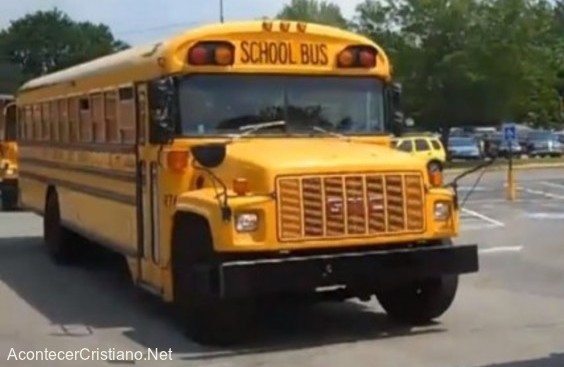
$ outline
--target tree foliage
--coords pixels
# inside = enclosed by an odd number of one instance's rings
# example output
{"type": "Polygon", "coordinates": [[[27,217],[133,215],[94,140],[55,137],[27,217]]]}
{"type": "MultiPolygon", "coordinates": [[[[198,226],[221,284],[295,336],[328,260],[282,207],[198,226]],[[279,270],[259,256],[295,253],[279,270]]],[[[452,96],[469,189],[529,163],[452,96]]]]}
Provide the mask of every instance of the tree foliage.
{"type": "Polygon", "coordinates": [[[311,22],[345,28],[347,27],[347,21],[342,14],[340,8],[335,4],[327,1],[307,0],[291,0],[290,4],[285,5],[281,11],[277,14],[276,18],[311,22]]]}
{"type": "MultiPolygon", "coordinates": [[[[404,84],[407,113],[430,128],[447,127],[451,124],[496,124],[503,120],[530,120],[541,125],[556,122],[563,123],[557,89],[564,84],[564,61],[564,0],[553,1],[549,0],[366,0],[357,7],[354,17],[346,23],[351,30],[364,34],[383,46],[391,58],[396,78],[404,84]]],[[[282,12],[288,19],[313,20],[330,25],[333,18],[318,11],[323,6],[338,8],[335,4],[305,0],[295,1],[284,7],[282,12]]]]}
{"type": "Polygon", "coordinates": [[[16,65],[26,77],[34,77],[61,69],[102,56],[127,47],[125,43],[115,39],[110,30],[106,25],[87,22],[75,22],[57,8],[49,11],[40,11],[25,16],[12,22],[7,29],[0,31],[0,60],[16,65]]]}

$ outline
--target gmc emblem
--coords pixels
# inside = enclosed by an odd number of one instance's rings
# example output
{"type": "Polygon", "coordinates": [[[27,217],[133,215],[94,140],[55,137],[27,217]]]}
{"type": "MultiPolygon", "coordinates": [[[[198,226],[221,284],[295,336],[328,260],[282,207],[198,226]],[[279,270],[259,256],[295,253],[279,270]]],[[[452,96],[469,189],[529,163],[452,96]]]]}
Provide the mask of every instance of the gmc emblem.
{"type": "MultiPolygon", "coordinates": [[[[347,200],[347,207],[349,215],[360,216],[364,216],[365,212],[364,200],[363,197],[348,197],[347,200]]],[[[342,214],[343,210],[343,201],[341,197],[327,197],[327,211],[329,214],[338,215],[342,214]]]]}

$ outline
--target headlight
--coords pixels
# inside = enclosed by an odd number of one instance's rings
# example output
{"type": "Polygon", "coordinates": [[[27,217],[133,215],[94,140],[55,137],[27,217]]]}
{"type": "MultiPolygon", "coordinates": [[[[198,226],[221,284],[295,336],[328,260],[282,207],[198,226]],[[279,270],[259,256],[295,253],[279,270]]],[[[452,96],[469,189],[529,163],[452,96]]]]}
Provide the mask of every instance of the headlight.
{"type": "Polygon", "coordinates": [[[434,219],[437,220],[445,220],[449,218],[450,214],[450,204],[447,202],[436,202],[434,206],[434,219]]]}
{"type": "Polygon", "coordinates": [[[258,227],[258,215],[255,213],[242,213],[236,215],[235,226],[237,232],[250,232],[255,231],[258,227]]]}

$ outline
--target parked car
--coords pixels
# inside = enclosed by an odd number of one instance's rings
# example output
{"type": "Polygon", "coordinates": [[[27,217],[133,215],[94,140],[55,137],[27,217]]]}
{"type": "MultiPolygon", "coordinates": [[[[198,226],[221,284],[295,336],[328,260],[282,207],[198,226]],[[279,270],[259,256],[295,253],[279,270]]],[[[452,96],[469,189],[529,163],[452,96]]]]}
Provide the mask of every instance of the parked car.
{"type": "Polygon", "coordinates": [[[393,144],[396,149],[407,152],[415,156],[417,156],[427,160],[430,169],[435,170],[442,170],[444,163],[446,160],[446,152],[442,144],[438,138],[432,135],[430,136],[406,136],[393,139],[393,144]]]}
{"type": "MultiPolygon", "coordinates": [[[[509,144],[505,141],[502,133],[497,133],[491,135],[489,139],[489,151],[487,155],[491,157],[497,156],[508,157],[509,155],[509,144]]],[[[527,132],[523,130],[517,130],[517,140],[512,144],[511,149],[514,157],[520,158],[520,156],[527,153],[527,141],[526,143],[527,132]]]]}
{"type": "Polygon", "coordinates": [[[528,133],[527,138],[527,154],[531,157],[542,157],[546,156],[561,157],[563,152],[563,148],[562,144],[559,140],[558,135],[552,132],[548,131],[534,131],[528,133]]]}
{"type": "Polygon", "coordinates": [[[448,141],[448,151],[447,155],[449,159],[483,159],[483,154],[478,141],[474,138],[470,137],[451,137],[448,141]]]}

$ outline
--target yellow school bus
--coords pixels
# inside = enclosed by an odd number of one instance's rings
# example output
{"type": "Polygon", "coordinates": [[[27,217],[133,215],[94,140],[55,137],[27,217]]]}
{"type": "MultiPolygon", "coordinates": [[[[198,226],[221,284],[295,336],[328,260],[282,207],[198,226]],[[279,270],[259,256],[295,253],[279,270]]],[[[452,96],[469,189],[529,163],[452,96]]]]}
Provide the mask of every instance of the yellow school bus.
{"type": "Polygon", "coordinates": [[[17,154],[16,131],[16,106],[12,95],[0,95],[0,110],[2,113],[0,116],[0,189],[2,210],[12,210],[16,209],[18,201],[18,177],[17,154]]]}
{"type": "Polygon", "coordinates": [[[349,299],[376,296],[391,317],[416,324],[439,317],[452,305],[460,274],[478,271],[477,245],[453,245],[451,240],[458,232],[458,211],[455,193],[443,185],[441,172],[427,170],[426,162],[390,148],[390,132],[401,133],[399,104],[400,90],[392,81],[389,61],[383,49],[365,37],[326,26],[286,21],[252,21],[203,26],[159,43],[130,49],[30,81],[18,91],[21,204],[44,216],[44,240],[55,261],[65,264],[81,254],[77,234],[126,255],[134,283],[173,303],[180,321],[192,338],[200,343],[225,343],[242,340],[248,314],[261,309],[258,305],[285,297],[349,299]]]}

